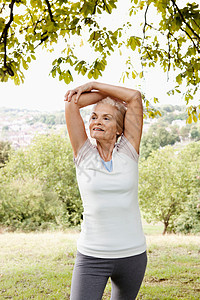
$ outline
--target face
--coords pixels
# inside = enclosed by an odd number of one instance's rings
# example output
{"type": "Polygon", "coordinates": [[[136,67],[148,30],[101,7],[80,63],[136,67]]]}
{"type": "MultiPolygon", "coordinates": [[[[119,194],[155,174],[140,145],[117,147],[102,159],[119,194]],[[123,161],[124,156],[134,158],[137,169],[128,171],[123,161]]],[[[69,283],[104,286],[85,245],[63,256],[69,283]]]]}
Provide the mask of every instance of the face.
{"type": "Polygon", "coordinates": [[[99,141],[105,140],[112,141],[110,140],[116,141],[116,134],[118,134],[117,130],[116,113],[116,108],[109,104],[100,104],[95,107],[95,108],[92,113],[91,113],[89,126],[90,132],[91,137],[94,138],[99,141]]]}

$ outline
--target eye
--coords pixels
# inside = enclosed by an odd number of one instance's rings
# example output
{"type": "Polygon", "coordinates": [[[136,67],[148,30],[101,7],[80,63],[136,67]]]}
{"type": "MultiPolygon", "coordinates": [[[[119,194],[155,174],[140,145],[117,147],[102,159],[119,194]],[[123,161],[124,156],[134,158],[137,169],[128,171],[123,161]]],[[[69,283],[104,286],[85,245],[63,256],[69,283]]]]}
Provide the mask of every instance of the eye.
{"type": "Polygon", "coordinates": [[[110,119],[106,117],[103,119],[108,120],[110,119]]]}
{"type": "Polygon", "coordinates": [[[92,116],[91,119],[94,119],[95,117],[96,116],[92,116]]]}

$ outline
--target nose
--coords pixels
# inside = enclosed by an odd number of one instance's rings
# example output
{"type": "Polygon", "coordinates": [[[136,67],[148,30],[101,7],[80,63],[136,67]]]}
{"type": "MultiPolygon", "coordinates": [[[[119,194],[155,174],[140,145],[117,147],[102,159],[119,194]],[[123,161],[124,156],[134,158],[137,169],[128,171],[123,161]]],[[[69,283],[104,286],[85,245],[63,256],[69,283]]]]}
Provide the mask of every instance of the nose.
{"type": "Polygon", "coordinates": [[[95,125],[102,124],[102,122],[100,118],[95,119],[95,122],[93,123],[97,124],[95,125]]]}

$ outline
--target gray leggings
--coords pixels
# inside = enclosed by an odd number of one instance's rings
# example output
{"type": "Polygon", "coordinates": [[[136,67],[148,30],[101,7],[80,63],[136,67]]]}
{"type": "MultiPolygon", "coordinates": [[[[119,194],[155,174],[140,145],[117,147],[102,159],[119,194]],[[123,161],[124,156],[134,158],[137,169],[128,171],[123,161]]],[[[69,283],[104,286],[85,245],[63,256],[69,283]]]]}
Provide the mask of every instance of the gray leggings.
{"type": "Polygon", "coordinates": [[[111,295],[111,300],[134,300],[138,293],[145,273],[147,262],[147,257],[146,252],[141,254],[129,257],[123,258],[111,258],[113,259],[98,258],[84,255],[77,251],[77,254],[72,278],[71,293],[70,300],[101,300],[109,277],[111,277],[112,290],[111,295]]]}

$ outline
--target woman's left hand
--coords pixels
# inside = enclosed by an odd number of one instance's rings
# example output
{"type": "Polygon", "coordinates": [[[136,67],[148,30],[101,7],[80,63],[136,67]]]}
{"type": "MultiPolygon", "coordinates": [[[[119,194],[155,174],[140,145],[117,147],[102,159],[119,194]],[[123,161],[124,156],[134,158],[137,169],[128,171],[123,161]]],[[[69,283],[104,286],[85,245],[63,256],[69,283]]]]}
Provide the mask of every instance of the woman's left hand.
{"type": "Polygon", "coordinates": [[[66,94],[65,95],[65,99],[63,100],[70,102],[72,98],[73,95],[76,94],[77,94],[74,100],[75,103],[77,103],[81,94],[85,92],[90,92],[93,88],[93,84],[94,83],[90,82],[88,83],[87,83],[76,88],[72,90],[68,90],[66,94]]]}

